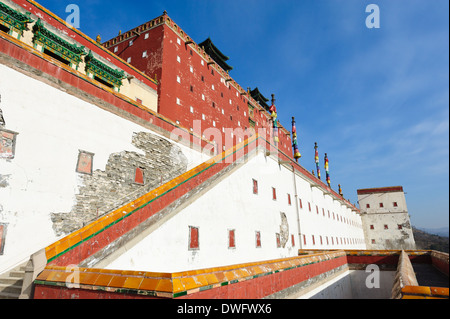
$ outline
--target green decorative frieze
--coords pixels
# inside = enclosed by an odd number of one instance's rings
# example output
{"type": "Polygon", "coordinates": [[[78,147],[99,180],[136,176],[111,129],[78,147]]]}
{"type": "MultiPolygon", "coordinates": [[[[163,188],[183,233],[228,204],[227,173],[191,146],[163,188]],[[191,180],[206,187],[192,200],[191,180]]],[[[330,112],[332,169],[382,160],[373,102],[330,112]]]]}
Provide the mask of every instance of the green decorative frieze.
{"type": "Polygon", "coordinates": [[[122,85],[122,80],[126,77],[124,70],[116,70],[110,67],[105,64],[94,58],[91,50],[85,59],[86,67],[86,73],[90,73],[93,74],[102,80],[118,88],[122,85]]]}
{"type": "Polygon", "coordinates": [[[34,37],[32,42],[42,45],[46,49],[50,51],[64,59],[78,66],[79,63],[82,62],[82,56],[86,55],[84,50],[85,46],[78,46],[74,44],[71,44],[63,39],[52,32],[46,29],[40,19],[38,19],[33,28],[34,37]]]}
{"type": "Polygon", "coordinates": [[[23,14],[19,12],[0,2],[0,24],[4,25],[9,28],[14,30],[23,36],[23,30],[28,30],[27,24],[34,22],[30,17],[30,13],[23,14]]]}

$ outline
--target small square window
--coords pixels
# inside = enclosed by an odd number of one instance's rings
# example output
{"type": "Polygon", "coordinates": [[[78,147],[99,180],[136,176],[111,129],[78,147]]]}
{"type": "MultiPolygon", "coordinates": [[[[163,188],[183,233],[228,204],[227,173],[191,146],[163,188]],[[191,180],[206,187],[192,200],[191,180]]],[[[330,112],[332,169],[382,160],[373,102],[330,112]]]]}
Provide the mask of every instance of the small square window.
{"type": "Polygon", "coordinates": [[[388,229],[388,225],[385,224],[384,227],[385,231],[386,230],[388,229]]]}
{"type": "Polygon", "coordinates": [[[130,56],[127,60],[127,63],[131,63],[132,58],[130,56]]]}
{"type": "Polygon", "coordinates": [[[15,156],[16,136],[17,138],[18,133],[0,128],[0,158],[7,159],[13,159],[15,156]]]}
{"type": "Polygon", "coordinates": [[[180,76],[177,76],[177,82],[180,83],[181,83],[181,79],[180,76]]]}
{"type": "Polygon", "coordinates": [[[129,46],[132,46],[133,44],[133,40],[129,41],[129,46]]]}
{"type": "Polygon", "coordinates": [[[261,235],[260,231],[256,231],[255,233],[256,247],[257,248],[261,248],[261,235]]]}
{"type": "Polygon", "coordinates": [[[398,229],[401,230],[403,229],[403,226],[400,224],[398,224],[398,229]]]}
{"type": "Polygon", "coordinates": [[[135,174],[134,183],[142,185],[144,185],[144,169],[140,167],[136,167],[135,172],[135,174]]]}
{"type": "Polygon", "coordinates": [[[146,33],[145,35],[145,39],[148,39],[149,37],[149,33],[146,33]]]}
{"type": "Polygon", "coordinates": [[[199,228],[197,227],[190,226],[189,229],[189,250],[198,250],[199,248],[199,228]]]}
{"type": "Polygon", "coordinates": [[[178,37],[177,40],[177,44],[181,45],[181,41],[178,37]]]}
{"type": "Polygon", "coordinates": [[[371,242],[373,244],[377,243],[376,242],[375,239],[372,239],[371,242]]]}
{"type": "Polygon", "coordinates": [[[177,58],[177,62],[179,62],[180,64],[181,60],[181,59],[178,55],[177,58]]]}
{"type": "Polygon", "coordinates": [[[384,207],[384,204],[383,203],[379,203],[379,207],[382,208],[384,207]]]}
{"type": "Polygon", "coordinates": [[[280,234],[278,233],[276,233],[276,240],[277,248],[281,248],[281,241],[280,234]]]}
{"type": "Polygon", "coordinates": [[[118,47],[117,45],[114,49],[114,53],[117,53],[118,51],[118,47]]]}
{"type": "Polygon", "coordinates": [[[5,241],[6,237],[6,232],[7,224],[1,223],[0,224],[0,256],[4,254],[5,241]]]}
{"type": "Polygon", "coordinates": [[[144,51],[142,55],[143,59],[144,58],[148,57],[147,51],[144,51]]]}
{"type": "Polygon", "coordinates": [[[374,225],[370,225],[370,229],[373,230],[374,230],[374,225]]]}
{"type": "Polygon", "coordinates": [[[370,208],[370,204],[366,204],[366,208],[370,208]]]}
{"type": "Polygon", "coordinates": [[[77,165],[76,172],[84,174],[92,175],[93,169],[93,158],[94,154],[89,152],[82,151],[80,150],[79,152],[77,165]]]}
{"type": "Polygon", "coordinates": [[[229,230],[228,233],[229,244],[228,247],[230,249],[236,248],[235,237],[235,230],[233,229],[234,230],[229,230]]]}
{"type": "Polygon", "coordinates": [[[398,206],[397,202],[393,202],[393,207],[398,207],[398,206]]]}
{"type": "Polygon", "coordinates": [[[191,111],[189,112],[194,113],[194,109],[191,105],[190,110],[191,111]]]}
{"type": "Polygon", "coordinates": [[[254,179],[253,180],[253,194],[258,194],[258,181],[254,179]]]}

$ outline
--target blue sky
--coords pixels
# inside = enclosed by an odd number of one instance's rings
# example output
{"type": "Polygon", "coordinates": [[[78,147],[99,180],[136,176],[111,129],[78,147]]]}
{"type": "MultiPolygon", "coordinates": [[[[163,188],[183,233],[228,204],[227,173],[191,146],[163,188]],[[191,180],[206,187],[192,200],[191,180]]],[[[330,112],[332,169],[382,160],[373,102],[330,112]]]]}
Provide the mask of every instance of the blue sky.
{"type": "Polygon", "coordinates": [[[412,223],[418,227],[435,228],[449,226],[449,4],[446,0],[370,0],[249,0],[183,0],[128,1],[104,0],[41,0],[37,1],[62,18],[67,18],[66,6],[73,3],[80,7],[81,19],[80,30],[94,39],[99,33],[104,41],[154,18],[166,10],[171,18],[198,44],[209,36],[224,54],[230,57],[229,64],[235,68],[229,74],[243,87],[257,87],[267,97],[275,93],[280,121],[289,130],[292,115],[296,117],[302,166],[311,171],[315,168],[314,157],[314,142],[318,143],[322,170],[324,152],[329,156],[332,188],[337,190],[338,183],[342,185],[344,196],[355,204],[357,200],[356,189],[400,185],[404,187],[412,223]],[[373,3],[380,7],[380,29],[366,28],[366,6],[373,3]]]}

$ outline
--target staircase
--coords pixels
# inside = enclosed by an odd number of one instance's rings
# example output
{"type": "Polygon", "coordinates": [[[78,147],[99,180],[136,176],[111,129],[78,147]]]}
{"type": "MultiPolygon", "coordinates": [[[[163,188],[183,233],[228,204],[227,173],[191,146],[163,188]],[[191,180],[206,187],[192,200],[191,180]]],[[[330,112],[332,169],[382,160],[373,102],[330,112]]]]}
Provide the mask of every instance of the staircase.
{"type": "Polygon", "coordinates": [[[0,275],[0,299],[18,299],[21,293],[23,281],[25,274],[25,269],[26,263],[13,269],[6,273],[0,275]]]}

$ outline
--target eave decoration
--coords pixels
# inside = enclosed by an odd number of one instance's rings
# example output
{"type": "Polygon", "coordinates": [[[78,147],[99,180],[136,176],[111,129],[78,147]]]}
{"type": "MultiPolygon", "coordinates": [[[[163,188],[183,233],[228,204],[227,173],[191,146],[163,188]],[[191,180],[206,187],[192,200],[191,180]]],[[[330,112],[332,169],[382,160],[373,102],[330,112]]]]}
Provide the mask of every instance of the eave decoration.
{"type": "Polygon", "coordinates": [[[28,12],[24,14],[21,13],[0,2],[0,23],[10,29],[16,31],[19,35],[23,35],[23,31],[28,30],[27,24],[35,21],[30,18],[30,13],[28,12]]]}
{"type": "Polygon", "coordinates": [[[122,79],[126,78],[124,70],[116,70],[110,67],[98,60],[94,58],[92,51],[91,50],[85,59],[86,67],[86,74],[92,74],[115,87],[120,88],[122,85],[122,79]]]}
{"type": "Polygon", "coordinates": [[[39,18],[33,27],[34,38],[33,36],[33,43],[42,45],[42,47],[48,50],[73,64],[76,66],[82,61],[82,56],[86,55],[84,46],[78,46],[74,44],[71,44],[47,29],[44,26],[41,20],[39,18]]]}

